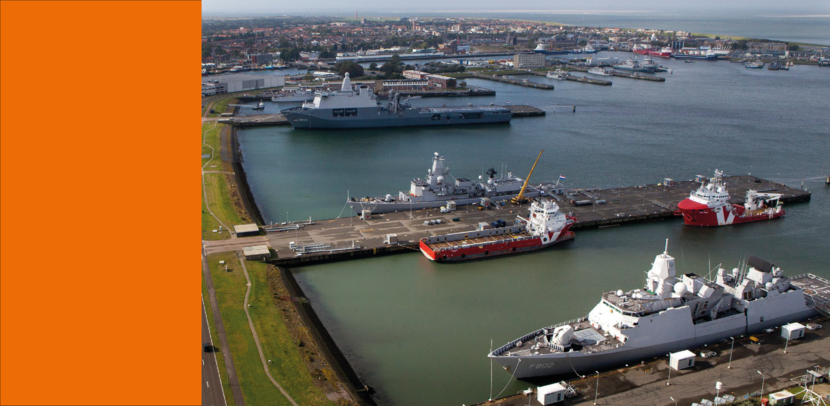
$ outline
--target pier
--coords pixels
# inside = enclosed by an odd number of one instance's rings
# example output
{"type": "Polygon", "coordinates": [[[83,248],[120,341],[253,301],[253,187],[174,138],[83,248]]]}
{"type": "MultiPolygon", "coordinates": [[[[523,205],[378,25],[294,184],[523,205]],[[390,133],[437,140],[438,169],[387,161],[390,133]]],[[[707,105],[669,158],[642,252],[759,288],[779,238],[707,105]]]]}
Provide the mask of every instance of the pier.
{"type": "Polygon", "coordinates": [[[613,82],[609,81],[590,78],[586,76],[579,76],[568,74],[565,78],[566,80],[571,81],[589,84],[599,85],[606,86],[611,86],[613,82]]]}
{"type": "Polygon", "coordinates": [[[545,116],[546,112],[545,111],[535,107],[527,105],[504,105],[504,107],[512,111],[512,117],[524,117],[545,116]]]}
{"type": "MultiPolygon", "coordinates": [[[[222,252],[252,245],[268,244],[277,254],[268,262],[288,267],[369,257],[404,252],[417,252],[419,240],[424,237],[456,232],[474,230],[480,222],[491,222],[501,218],[511,223],[517,215],[526,215],[528,205],[519,206],[508,204],[493,209],[479,210],[478,206],[461,206],[455,211],[443,213],[436,209],[418,210],[373,215],[367,219],[351,217],[315,221],[302,227],[286,227],[286,231],[262,232],[260,236],[218,241],[205,241],[206,253],[222,252]],[[300,252],[294,249],[308,245],[314,247],[313,252],[300,252]],[[424,225],[431,220],[441,220],[440,224],[424,225]],[[389,234],[396,236],[390,244],[386,241],[389,234]]],[[[678,203],[689,196],[690,191],[700,186],[696,181],[673,182],[670,186],[655,184],[607,189],[589,188],[568,189],[564,195],[553,195],[561,211],[575,216],[578,220],[571,230],[612,227],[650,221],[675,221],[678,227],[683,227],[682,219],[674,214],[678,203]]],[[[809,201],[811,192],[750,176],[725,177],[734,203],[742,203],[747,190],[751,188],[760,192],[779,193],[784,205],[809,201]]],[[[296,224],[278,224],[282,228],[296,224]]]]}
{"type": "MultiPolygon", "coordinates": [[[[666,82],[666,77],[655,76],[647,74],[623,72],[614,69],[612,76],[617,77],[634,79],[643,80],[657,82],[666,82]]],[[[589,68],[577,66],[568,66],[572,70],[583,72],[587,72],[589,68]]]]}
{"type": "Polygon", "coordinates": [[[547,90],[555,90],[553,85],[538,83],[526,80],[520,80],[508,78],[502,75],[494,74],[485,74],[477,72],[473,73],[473,77],[477,78],[516,85],[526,87],[547,90]]]}
{"type": "Polygon", "coordinates": [[[219,122],[233,125],[235,127],[251,127],[274,126],[285,126],[290,125],[289,121],[281,114],[262,114],[243,116],[236,116],[226,119],[220,119],[219,122]]]}

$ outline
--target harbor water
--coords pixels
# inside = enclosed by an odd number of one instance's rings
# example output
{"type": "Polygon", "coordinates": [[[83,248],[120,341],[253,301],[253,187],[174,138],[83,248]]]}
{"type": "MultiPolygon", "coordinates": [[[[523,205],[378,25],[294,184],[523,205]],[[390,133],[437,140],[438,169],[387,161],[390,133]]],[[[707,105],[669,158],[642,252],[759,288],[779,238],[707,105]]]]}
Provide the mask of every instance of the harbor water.
{"type": "MultiPolygon", "coordinates": [[[[748,255],[756,255],[782,267],[790,275],[810,271],[830,278],[830,189],[823,180],[830,172],[830,102],[825,94],[830,85],[830,69],[797,65],[789,71],[750,70],[724,61],[688,63],[671,60],[657,60],[673,70],[663,84],[615,77],[610,87],[556,81],[540,77],[518,77],[555,85],[553,92],[467,78],[468,84],[497,90],[496,97],[429,99],[414,100],[416,105],[527,104],[546,110],[547,116],[515,119],[508,125],[463,127],[328,131],[295,131],[287,126],[241,130],[239,139],[248,180],[262,214],[270,221],[331,218],[352,213],[343,207],[347,196],[382,195],[408,189],[410,179],[425,176],[433,151],[441,152],[455,177],[477,177],[492,166],[501,173],[503,165],[524,178],[540,149],[545,150],[533,176],[534,182],[566,176],[567,187],[610,187],[662,182],[663,178],[689,179],[698,174],[710,176],[716,167],[730,174],[751,174],[797,186],[802,183],[813,192],[812,202],[790,206],[784,219],[715,229],[684,227],[681,220],[580,231],[574,240],[540,252],[468,263],[434,265],[419,252],[295,269],[297,279],[335,340],[364,381],[375,389],[381,404],[470,404],[490,397],[490,365],[486,356],[492,339],[494,347],[537,328],[586,315],[605,290],[640,288],[651,262],[669,237],[669,252],[677,258],[678,271],[702,274],[719,263],[730,269],[748,255]]],[[[510,374],[495,366],[492,395],[509,394],[533,385],[510,380],[510,374]]],[[[629,57],[628,53],[602,53],[597,56],[629,57]]]]}

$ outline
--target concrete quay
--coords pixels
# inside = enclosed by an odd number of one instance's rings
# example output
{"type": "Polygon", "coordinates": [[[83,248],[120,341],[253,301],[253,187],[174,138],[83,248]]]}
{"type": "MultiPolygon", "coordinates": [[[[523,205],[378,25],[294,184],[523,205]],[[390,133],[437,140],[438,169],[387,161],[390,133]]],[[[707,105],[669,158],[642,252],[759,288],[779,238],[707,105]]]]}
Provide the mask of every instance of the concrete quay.
{"type": "MultiPolygon", "coordinates": [[[[716,381],[724,385],[719,395],[728,394],[734,396],[736,402],[751,397],[759,398],[763,378],[757,371],[764,373],[764,395],[797,385],[801,376],[814,367],[826,368],[830,366],[830,319],[820,318],[810,322],[821,324],[824,328],[814,331],[807,331],[803,338],[787,342],[780,335],[780,329],[776,329],[771,333],[757,334],[753,336],[760,340],[760,344],[752,342],[749,337],[735,337],[734,350],[731,349],[732,341],[727,339],[719,344],[694,350],[697,355],[693,368],[669,372],[668,357],[653,359],[637,365],[609,371],[601,371],[598,380],[595,371],[578,371],[587,376],[567,381],[576,391],[576,395],[556,405],[644,405],[674,405],[673,398],[679,406],[687,406],[705,399],[713,401],[717,394],[716,381]],[[698,355],[703,349],[715,351],[717,355],[712,358],[704,359],[698,355]]],[[[472,406],[540,406],[535,393],[529,397],[520,393],[493,400],[479,403],[472,406]]],[[[560,382],[556,380],[532,382],[543,385],[560,382]]],[[[502,377],[495,382],[504,382],[506,372],[500,370],[502,377]]]]}
{"type": "MultiPolygon", "coordinates": [[[[276,265],[288,267],[353,259],[404,252],[417,252],[419,240],[424,237],[456,232],[474,230],[479,222],[491,222],[500,218],[510,222],[518,215],[525,215],[528,205],[520,206],[507,204],[494,209],[480,210],[475,206],[461,206],[455,212],[443,213],[436,209],[418,210],[372,215],[371,220],[352,217],[316,221],[312,224],[293,223],[302,226],[295,230],[264,233],[254,237],[242,237],[230,240],[204,242],[206,253],[238,250],[245,246],[268,244],[278,256],[268,261],[276,265]],[[298,245],[321,244],[326,246],[316,252],[299,254],[290,248],[291,241],[298,245]],[[396,234],[397,244],[384,244],[386,234],[396,234]],[[425,221],[441,219],[442,224],[424,225],[425,221]]],[[[567,190],[565,195],[554,196],[563,212],[570,213],[578,219],[572,230],[612,227],[632,223],[676,219],[678,228],[683,226],[681,218],[674,215],[677,204],[688,196],[699,184],[693,181],[676,182],[673,186],[651,185],[606,189],[584,188],[567,190]],[[579,201],[606,202],[602,204],[573,205],[570,200],[579,201]]],[[[725,178],[734,203],[742,203],[746,191],[751,188],[761,192],[780,193],[785,204],[809,201],[812,193],[750,176],[734,176],[725,178]]]]}
{"type": "Polygon", "coordinates": [[[519,80],[508,78],[502,75],[494,74],[486,74],[475,72],[472,77],[499,82],[507,83],[520,86],[548,90],[554,90],[554,86],[552,85],[540,83],[524,80],[519,80]]]}

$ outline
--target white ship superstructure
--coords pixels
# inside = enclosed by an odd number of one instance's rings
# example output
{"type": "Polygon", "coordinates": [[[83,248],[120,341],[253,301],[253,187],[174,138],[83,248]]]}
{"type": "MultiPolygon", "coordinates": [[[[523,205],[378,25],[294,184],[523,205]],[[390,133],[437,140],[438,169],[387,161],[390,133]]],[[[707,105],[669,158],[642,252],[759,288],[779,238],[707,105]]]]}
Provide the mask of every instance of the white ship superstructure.
{"type": "Polygon", "coordinates": [[[751,256],[745,266],[728,271],[719,267],[713,280],[691,273],[677,277],[674,260],[666,251],[657,256],[647,275],[644,288],[624,292],[620,290],[603,293],[601,300],[586,317],[531,332],[487,354],[517,378],[573,374],[580,375],[601,369],[635,363],[678,350],[697,348],[732,336],[751,333],[818,315],[813,302],[800,287],[793,285],[780,268],[751,256]]]}
{"type": "MultiPolygon", "coordinates": [[[[453,178],[455,181],[448,181],[449,169],[444,166],[445,158],[435,151],[433,158],[432,166],[427,170],[427,175],[424,179],[418,178],[411,181],[409,191],[401,191],[395,196],[388,194],[384,197],[350,198],[347,202],[356,213],[360,213],[364,210],[369,210],[373,213],[383,213],[441,207],[451,200],[458,206],[482,203],[482,198],[486,198],[493,202],[497,202],[513,198],[520,192],[525,180],[515,176],[508,170],[507,175],[495,176],[499,174],[492,168],[486,172],[487,180],[482,174],[477,182],[466,178],[453,178]]],[[[539,197],[539,189],[529,185],[524,193],[524,197],[531,198],[539,197]]]]}

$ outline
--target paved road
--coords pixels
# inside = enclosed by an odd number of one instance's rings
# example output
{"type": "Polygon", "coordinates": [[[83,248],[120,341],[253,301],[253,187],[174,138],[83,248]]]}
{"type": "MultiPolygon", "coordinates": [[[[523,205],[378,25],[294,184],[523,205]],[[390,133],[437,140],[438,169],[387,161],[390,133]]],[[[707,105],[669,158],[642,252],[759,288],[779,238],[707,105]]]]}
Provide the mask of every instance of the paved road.
{"type": "Polygon", "coordinates": [[[229,349],[224,327],[218,305],[212,279],[205,255],[204,250],[202,253],[202,268],[208,291],[208,297],[213,314],[217,334],[219,338],[220,347],[226,367],[229,382],[233,396],[234,402],[237,406],[244,406],[244,400],[236,372],[232,356],[229,349]]]}
{"type": "Polygon", "coordinates": [[[225,394],[221,384],[221,380],[214,352],[210,351],[204,351],[204,345],[208,344],[215,349],[210,333],[205,308],[204,300],[202,300],[203,311],[202,314],[202,351],[202,406],[226,406],[225,394]]]}

